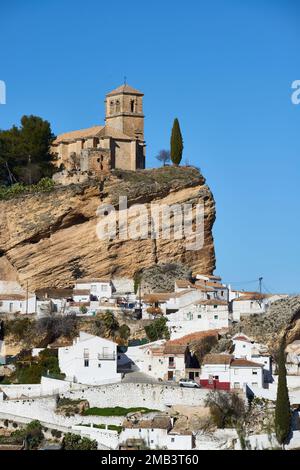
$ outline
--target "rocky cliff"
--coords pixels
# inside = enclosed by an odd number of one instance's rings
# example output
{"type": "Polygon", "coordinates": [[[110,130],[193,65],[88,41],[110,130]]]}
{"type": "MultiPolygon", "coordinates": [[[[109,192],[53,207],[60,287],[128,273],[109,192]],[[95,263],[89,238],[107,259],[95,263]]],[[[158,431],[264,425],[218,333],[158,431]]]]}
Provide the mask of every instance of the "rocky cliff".
{"type": "Polygon", "coordinates": [[[55,187],[51,192],[31,194],[0,202],[0,221],[1,225],[0,244],[0,278],[13,279],[17,277],[24,286],[28,280],[29,289],[33,290],[48,286],[56,287],[71,286],[78,277],[133,276],[136,271],[159,263],[180,262],[199,272],[212,273],[215,267],[215,258],[212,229],[215,218],[215,206],[213,196],[199,171],[193,168],[166,167],[158,169],[133,172],[115,171],[102,182],[91,180],[89,183],[55,187]],[[151,203],[167,204],[204,202],[204,247],[197,251],[186,250],[186,239],[154,239],[125,240],[117,238],[113,240],[99,240],[96,233],[96,227],[99,220],[97,209],[100,204],[112,204],[117,210],[120,195],[127,196],[129,206],[136,204],[146,204],[148,208],[151,203]]]}

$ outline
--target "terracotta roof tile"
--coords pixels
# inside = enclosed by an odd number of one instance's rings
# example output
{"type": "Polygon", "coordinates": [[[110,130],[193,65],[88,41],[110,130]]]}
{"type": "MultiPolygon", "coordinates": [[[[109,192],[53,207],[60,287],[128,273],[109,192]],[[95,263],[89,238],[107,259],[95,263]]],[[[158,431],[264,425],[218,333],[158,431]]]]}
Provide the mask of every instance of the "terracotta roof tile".
{"type": "Polygon", "coordinates": [[[258,363],[244,359],[240,358],[241,359],[233,359],[231,363],[231,367],[263,367],[263,364],[258,363]]]}
{"type": "Polygon", "coordinates": [[[230,365],[230,362],[231,364],[233,358],[232,355],[228,354],[209,354],[205,355],[202,362],[204,363],[202,364],[226,364],[230,365]]]}
{"type": "Polygon", "coordinates": [[[131,94],[143,96],[143,93],[126,84],[124,84],[120,86],[108,93],[106,96],[112,96],[120,94],[131,94]]]}
{"type": "Polygon", "coordinates": [[[89,138],[96,137],[101,130],[102,130],[104,126],[92,126],[92,127],[79,130],[76,130],[68,132],[58,135],[56,139],[53,141],[53,145],[56,145],[62,142],[72,141],[80,139],[85,139],[89,138]]]}

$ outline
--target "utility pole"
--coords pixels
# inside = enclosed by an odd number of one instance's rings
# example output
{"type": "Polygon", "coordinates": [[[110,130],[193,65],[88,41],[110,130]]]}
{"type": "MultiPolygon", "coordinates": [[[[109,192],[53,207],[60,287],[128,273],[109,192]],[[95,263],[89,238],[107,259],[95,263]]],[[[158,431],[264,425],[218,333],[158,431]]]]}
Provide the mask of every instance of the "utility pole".
{"type": "Polygon", "coordinates": [[[26,316],[28,313],[28,279],[26,282],[26,316]]]}
{"type": "Polygon", "coordinates": [[[262,283],[263,277],[259,277],[259,291],[261,295],[262,293],[262,283]]]}

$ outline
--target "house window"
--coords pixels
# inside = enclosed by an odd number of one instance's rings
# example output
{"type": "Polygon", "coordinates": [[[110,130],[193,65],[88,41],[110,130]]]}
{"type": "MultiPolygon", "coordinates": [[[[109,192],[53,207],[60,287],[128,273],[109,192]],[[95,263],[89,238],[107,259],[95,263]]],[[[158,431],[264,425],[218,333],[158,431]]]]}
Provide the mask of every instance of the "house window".
{"type": "Polygon", "coordinates": [[[217,309],[218,306],[216,305],[214,305],[214,309],[217,309]]]}
{"type": "Polygon", "coordinates": [[[154,440],[150,440],[150,444],[151,442],[153,445],[154,440]]]}
{"type": "Polygon", "coordinates": [[[217,320],[218,319],[218,315],[214,315],[214,319],[217,320]]]}
{"type": "Polygon", "coordinates": [[[101,368],[101,363],[98,363],[98,368],[101,368]]]}
{"type": "Polygon", "coordinates": [[[238,382],[234,382],[234,388],[236,389],[240,388],[240,383],[238,382]]]}
{"type": "MultiPolygon", "coordinates": [[[[96,292],[97,288],[96,290],[96,286],[97,285],[93,284],[92,283],[90,291],[92,292],[96,292]]],[[[100,159],[96,160],[99,161],[99,160],[100,159]]]]}
{"type": "Polygon", "coordinates": [[[244,343],[242,347],[245,348],[246,348],[246,345],[244,343]]]}
{"type": "Polygon", "coordinates": [[[225,295],[224,294],[224,291],[221,291],[221,296],[225,295]]]}
{"type": "Polygon", "coordinates": [[[219,376],[217,375],[216,375],[212,377],[214,378],[212,379],[219,380],[219,376]]]}
{"type": "Polygon", "coordinates": [[[258,386],[258,383],[257,382],[253,382],[252,385],[253,386],[258,386]]]}
{"type": "Polygon", "coordinates": [[[257,375],[257,370],[253,369],[252,371],[252,375],[257,375]]]}
{"type": "Polygon", "coordinates": [[[234,369],[234,375],[238,375],[238,371],[239,373],[238,369],[234,369]]]}
{"type": "Polygon", "coordinates": [[[84,367],[89,367],[89,359],[84,359],[84,367]]]}
{"type": "Polygon", "coordinates": [[[172,437],[171,440],[172,443],[175,442],[175,438],[172,437]]]}
{"type": "Polygon", "coordinates": [[[152,366],[150,365],[148,365],[148,371],[151,371],[152,370],[152,366]]]}
{"type": "Polygon", "coordinates": [[[200,313],[198,316],[198,319],[201,319],[202,317],[202,315],[200,313]]]}
{"type": "Polygon", "coordinates": [[[9,303],[9,312],[12,312],[13,310],[13,303],[9,303]]]}
{"type": "Polygon", "coordinates": [[[108,288],[108,286],[106,285],[101,285],[101,291],[103,292],[107,292],[108,288]]]}

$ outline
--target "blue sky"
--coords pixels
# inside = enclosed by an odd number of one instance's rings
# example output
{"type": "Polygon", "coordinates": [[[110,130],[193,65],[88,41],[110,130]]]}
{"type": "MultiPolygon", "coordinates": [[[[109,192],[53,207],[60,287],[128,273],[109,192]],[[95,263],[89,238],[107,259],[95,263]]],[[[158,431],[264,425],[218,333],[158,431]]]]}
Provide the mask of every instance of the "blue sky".
{"type": "Polygon", "coordinates": [[[300,107],[291,103],[291,83],[300,77],[300,3],[296,0],[172,0],[133,1],[59,0],[13,0],[1,5],[0,28],[0,80],[5,80],[7,88],[7,105],[0,105],[0,128],[5,129],[18,122],[23,114],[35,114],[49,120],[55,134],[104,122],[104,94],[122,83],[125,74],[129,84],[144,92],[145,132],[147,143],[147,167],[158,165],[155,156],[159,149],[168,148],[170,131],[174,117],[179,117],[185,144],[183,160],[200,167],[215,197],[217,214],[214,232],[218,273],[237,287],[253,290],[257,284],[245,282],[255,280],[261,275],[268,290],[293,293],[300,291],[299,243],[300,107]]]}

